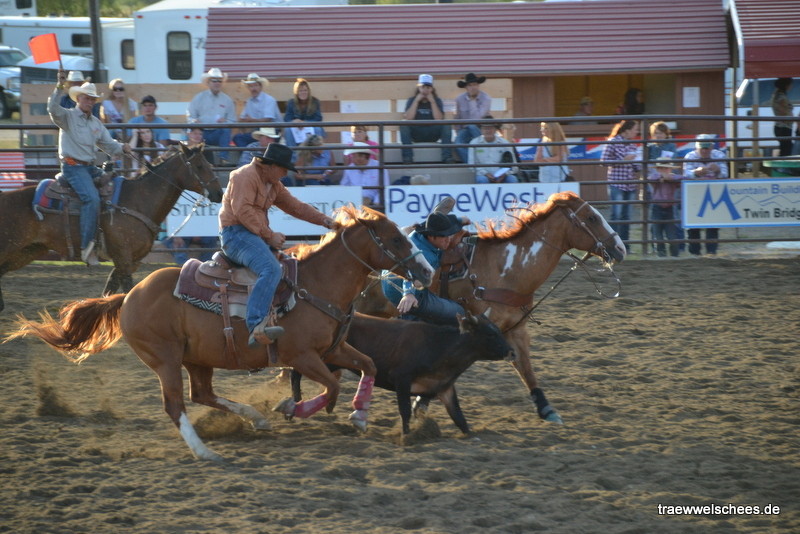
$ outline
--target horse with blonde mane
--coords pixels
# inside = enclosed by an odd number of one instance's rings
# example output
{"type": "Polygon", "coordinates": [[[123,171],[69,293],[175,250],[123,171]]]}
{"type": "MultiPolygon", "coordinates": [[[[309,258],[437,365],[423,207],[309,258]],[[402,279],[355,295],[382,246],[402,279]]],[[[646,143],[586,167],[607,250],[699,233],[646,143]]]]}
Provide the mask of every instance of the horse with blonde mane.
{"type": "MultiPolygon", "coordinates": [[[[463,256],[455,266],[463,271],[463,276],[448,282],[449,298],[456,300],[473,315],[484,314],[501,329],[516,355],[513,365],[526,386],[539,415],[544,421],[562,423],[561,417],[551,405],[539,385],[530,360],[530,336],[526,327],[527,319],[532,311],[534,293],[547,279],[555,269],[561,257],[571,249],[584,250],[606,262],[622,262],[627,252],[622,241],[598,211],[571,191],[552,194],[545,203],[522,206],[509,210],[512,221],[505,223],[486,222],[486,228],[478,230],[476,242],[468,257],[463,256]]],[[[357,303],[358,310],[363,313],[385,317],[397,315],[397,311],[384,296],[379,286],[372,286],[363,300],[357,303]]],[[[425,399],[419,399],[414,410],[425,410],[425,399]]]]}
{"type": "Polygon", "coordinates": [[[111,347],[122,337],[145,364],[153,370],[160,379],[164,408],[196,458],[217,460],[221,458],[203,443],[187,417],[184,401],[181,365],[189,373],[191,401],[235,414],[251,422],[256,429],[269,429],[269,424],[265,416],[253,407],[217,396],[212,389],[213,368],[253,370],[274,365],[293,367],[326,388],[318,397],[297,403],[287,398],[275,408],[288,417],[308,417],[324,407],[332,411],[340,390],[339,382],[321,360],[362,373],[362,379],[353,401],[352,423],[361,430],[365,430],[372,385],[376,371],[372,360],[343,341],[352,310],[352,305],[370,272],[388,269],[428,286],[431,282],[432,268],[405,234],[382,214],[366,208],[345,207],[338,210],[337,219],[343,227],[325,235],[317,245],[290,249],[299,259],[296,285],[293,289],[297,305],[277,322],[287,333],[273,344],[277,349],[278,362],[272,362],[265,346],[248,347],[248,330],[243,319],[233,320],[236,358],[227,357],[222,317],[189,304],[173,295],[181,269],[167,268],[156,270],[126,294],[71,302],[63,306],[57,319],[43,313],[38,323],[20,318],[20,327],[5,340],[31,335],[38,337],[75,362],[111,347]]]}

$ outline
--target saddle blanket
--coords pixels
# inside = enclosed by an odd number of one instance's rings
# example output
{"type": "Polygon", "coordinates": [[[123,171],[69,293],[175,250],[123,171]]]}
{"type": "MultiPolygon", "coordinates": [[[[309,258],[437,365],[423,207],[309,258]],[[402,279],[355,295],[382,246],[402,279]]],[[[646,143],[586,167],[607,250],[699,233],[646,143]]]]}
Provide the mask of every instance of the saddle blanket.
{"type": "MultiPolygon", "coordinates": [[[[223,312],[218,290],[213,289],[201,286],[196,283],[197,270],[203,262],[191,257],[183,266],[177,283],[173,293],[174,296],[202,310],[211,312],[221,316],[223,312]]],[[[235,303],[229,303],[230,315],[235,317],[246,318],[246,305],[235,303]]]]}
{"type": "MultiPolygon", "coordinates": [[[[55,179],[49,178],[40,181],[37,187],[34,195],[33,204],[34,210],[38,207],[51,210],[59,211],[64,208],[64,200],[73,198],[77,201],[76,206],[76,212],[80,205],[77,195],[68,183],[63,179],[55,179]],[[66,190],[62,194],[61,190],[66,190]]],[[[113,189],[107,195],[105,191],[101,191],[101,196],[104,200],[108,196],[112,205],[118,205],[122,184],[126,179],[122,176],[117,176],[112,179],[111,183],[113,189]]],[[[101,202],[101,209],[104,207],[101,202]]]]}

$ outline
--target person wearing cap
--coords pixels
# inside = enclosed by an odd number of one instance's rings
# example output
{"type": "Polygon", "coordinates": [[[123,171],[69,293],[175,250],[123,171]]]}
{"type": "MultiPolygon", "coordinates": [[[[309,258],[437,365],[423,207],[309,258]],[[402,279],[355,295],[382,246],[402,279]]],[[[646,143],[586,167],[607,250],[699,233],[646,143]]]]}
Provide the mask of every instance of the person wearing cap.
{"type": "MultiPolygon", "coordinates": [[[[187,121],[191,123],[210,124],[221,124],[236,122],[235,104],[229,95],[222,92],[223,83],[227,78],[227,74],[222,72],[219,68],[214,67],[202,75],[202,80],[209,88],[196,94],[192,99],[187,110],[187,121]]],[[[208,145],[223,147],[229,147],[231,139],[231,130],[227,128],[212,128],[203,129],[204,142],[208,145]]],[[[217,153],[222,162],[227,164],[228,153],[226,149],[217,153]]]]}
{"type": "Polygon", "coordinates": [[[253,270],[259,276],[248,299],[246,322],[250,334],[249,341],[250,346],[271,343],[283,334],[282,327],[271,325],[270,308],[281,273],[281,267],[271,249],[281,249],[287,236],[270,228],[269,209],[274,206],[299,219],[331,229],[338,229],[338,223],[312,206],[295,198],[280,181],[289,170],[295,170],[292,160],[292,150],[287,146],[277,143],[270,143],[261,156],[255,158],[248,164],[231,172],[219,214],[219,223],[222,249],[232,260],[253,270]]]}
{"type": "MultiPolygon", "coordinates": [[[[475,182],[479,184],[496,183],[518,183],[518,179],[514,174],[517,170],[514,165],[517,161],[514,148],[508,145],[508,141],[498,134],[502,125],[495,123],[483,123],[481,127],[481,135],[471,141],[469,150],[468,163],[474,166],[475,182]]],[[[487,120],[494,120],[493,116],[487,115],[481,118],[487,120]]]]}
{"type": "Polygon", "coordinates": [[[63,177],[75,191],[81,203],[80,213],[81,259],[89,265],[95,265],[99,263],[95,249],[95,238],[100,202],[99,194],[94,184],[94,178],[101,176],[103,171],[94,165],[96,147],[110,155],[117,155],[123,152],[131,153],[130,146],[114,140],[102,122],[92,114],[92,108],[101,96],[97,94],[95,85],[87,82],[81,85],[69,88],[69,96],[77,103],[75,108],[67,109],[59,105],[66,85],[66,72],[59,70],[57,84],[47,103],[48,112],[53,123],[59,128],[58,151],[63,177]]]}
{"type": "Polygon", "coordinates": [[[251,162],[253,158],[261,155],[270,143],[279,141],[281,136],[275,128],[269,127],[262,127],[252,132],[252,136],[255,140],[246,146],[247,150],[242,151],[238,163],[239,168],[251,162]]]}
{"type": "MultiPolygon", "coordinates": [[[[678,240],[677,225],[673,222],[677,219],[676,199],[679,194],[681,175],[674,172],[680,167],[671,161],[672,156],[661,156],[656,159],[653,165],[654,169],[648,177],[651,206],[651,233],[654,241],[672,240],[678,240]]],[[[666,244],[658,241],[655,245],[658,257],[666,257],[666,244]]],[[[679,243],[668,243],[670,256],[675,257],[679,256],[679,243]]]]}
{"type": "Polygon", "coordinates": [[[371,187],[367,189],[362,189],[363,204],[369,206],[380,204],[381,192],[377,187],[381,185],[385,187],[391,184],[387,169],[378,169],[379,162],[372,158],[372,149],[366,142],[355,142],[352,148],[346,149],[344,153],[346,157],[350,157],[352,161],[344,171],[340,185],[371,187]]]}
{"type": "MultiPolygon", "coordinates": [[[[413,163],[413,149],[409,147],[413,142],[430,143],[441,141],[442,145],[441,154],[441,160],[445,163],[453,163],[452,150],[450,146],[452,138],[452,130],[449,124],[440,125],[422,125],[416,126],[400,125],[400,136],[403,147],[401,151],[403,163],[408,164],[413,163]]],[[[442,100],[437,96],[433,83],[433,77],[428,74],[421,74],[418,78],[417,88],[414,96],[408,98],[403,116],[404,120],[442,120],[444,116],[442,100]]]]}
{"type": "MultiPolygon", "coordinates": [[[[156,99],[151,95],[145,95],[140,102],[140,114],[130,120],[130,123],[137,124],[168,124],[168,121],[156,115],[157,105],[156,99]]],[[[170,142],[170,130],[158,128],[153,130],[153,136],[156,141],[164,145],[170,142]]]]}
{"type": "MultiPolygon", "coordinates": [[[[724,161],[726,157],[724,152],[714,148],[715,134],[699,134],[697,136],[694,150],[685,155],[683,167],[683,179],[728,179],[728,174],[727,166],[724,161]]],[[[706,251],[710,256],[717,253],[719,228],[706,228],[706,251]]],[[[696,242],[689,242],[688,247],[689,253],[699,257],[703,244],[696,242]]],[[[689,240],[701,239],[701,229],[697,228],[687,229],[687,236],[689,240]]]]}
{"type": "MultiPolygon", "coordinates": [[[[466,90],[455,98],[455,112],[454,119],[461,120],[478,120],[489,114],[491,106],[491,97],[479,88],[487,79],[483,76],[478,76],[473,73],[467,73],[463,80],[457,81],[457,86],[466,90]]],[[[456,144],[467,144],[482,134],[480,127],[474,124],[462,124],[456,126],[456,144]]],[[[469,147],[457,147],[456,150],[463,164],[468,161],[469,147]]]]}
{"type": "MultiPolygon", "coordinates": [[[[410,281],[398,277],[384,270],[382,280],[382,290],[387,299],[396,305],[401,319],[418,320],[440,324],[457,325],[457,314],[465,315],[463,307],[454,301],[440,297],[428,289],[415,289],[410,281]]],[[[434,210],[423,223],[415,226],[409,237],[436,272],[440,268],[443,252],[450,248],[456,238],[462,235],[462,226],[470,222],[452,214],[434,210]]]]}
{"type": "MultiPolygon", "coordinates": [[[[593,115],[594,107],[594,102],[592,98],[588,96],[583,96],[579,102],[578,111],[573,115],[580,117],[587,117],[593,115]]],[[[597,124],[597,121],[584,120],[586,121],[577,121],[571,122],[568,124],[578,125],[597,124]]]]}
{"type": "MultiPolygon", "coordinates": [[[[282,116],[275,98],[265,92],[270,82],[265,78],[256,73],[251,73],[241,81],[250,94],[239,117],[239,122],[276,122],[281,120],[282,116]]],[[[244,129],[238,134],[233,137],[235,146],[245,147],[256,140],[252,134],[253,129],[244,129]]]]}

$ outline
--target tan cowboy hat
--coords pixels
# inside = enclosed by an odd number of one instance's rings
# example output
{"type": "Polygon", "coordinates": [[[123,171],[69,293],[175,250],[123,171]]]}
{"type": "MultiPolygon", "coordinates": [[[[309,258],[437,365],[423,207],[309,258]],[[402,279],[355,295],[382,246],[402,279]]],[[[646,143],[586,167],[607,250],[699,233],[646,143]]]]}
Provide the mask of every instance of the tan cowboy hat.
{"type": "Polygon", "coordinates": [[[668,168],[675,169],[680,167],[671,161],[671,158],[665,157],[659,157],[655,160],[654,167],[668,168]]]}
{"type": "Polygon", "coordinates": [[[418,174],[417,175],[411,176],[409,181],[410,185],[430,185],[430,176],[426,175],[418,174]]]}
{"type": "Polygon", "coordinates": [[[269,127],[263,127],[256,130],[251,133],[252,137],[256,138],[264,136],[269,137],[275,139],[279,139],[281,135],[277,132],[275,128],[269,127]]]}
{"type": "Polygon", "coordinates": [[[585,97],[581,98],[580,103],[581,106],[591,104],[595,103],[594,102],[592,98],[587,96],[583,96],[585,97]]]}
{"type": "Polygon", "coordinates": [[[214,67],[209,69],[209,71],[205,73],[201,76],[203,83],[209,78],[220,78],[224,81],[226,81],[228,76],[227,73],[223,73],[219,68],[214,67]]]}
{"type": "Polygon", "coordinates": [[[265,78],[260,76],[256,73],[250,73],[246,78],[241,80],[241,84],[246,84],[259,83],[264,90],[269,84],[269,80],[265,78]]]}
{"type": "Polygon", "coordinates": [[[97,94],[95,84],[87,82],[79,86],[69,88],[69,96],[73,101],[77,102],[78,98],[78,94],[84,94],[91,97],[98,98],[102,98],[104,94],[97,94]]]}
{"type": "Polygon", "coordinates": [[[372,155],[373,153],[370,147],[367,143],[361,142],[354,142],[351,148],[345,150],[344,153],[345,156],[349,156],[356,153],[361,153],[365,154],[372,155]]]}

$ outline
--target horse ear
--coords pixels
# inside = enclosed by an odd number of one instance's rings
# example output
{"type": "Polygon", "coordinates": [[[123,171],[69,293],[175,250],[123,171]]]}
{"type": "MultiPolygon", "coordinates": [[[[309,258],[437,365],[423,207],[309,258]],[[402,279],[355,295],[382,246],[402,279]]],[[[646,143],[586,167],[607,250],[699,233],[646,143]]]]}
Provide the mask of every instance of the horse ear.
{"type": "Polygon", "coordinates": [[[179,146],[181,151],[184,155],[188,157],[190,154],[190,150],[187,146],[187,145],[183,143],[179,143],[178,147],[179,146]]]}
{"type": "Polygon", "coordinates": [[[462,315],[458,313],[457,312],[456,317],[459,326],[459,330],[460,334],[465,334],[469,331],[466,318],[462,315]]]}

